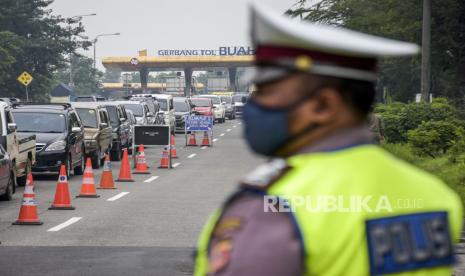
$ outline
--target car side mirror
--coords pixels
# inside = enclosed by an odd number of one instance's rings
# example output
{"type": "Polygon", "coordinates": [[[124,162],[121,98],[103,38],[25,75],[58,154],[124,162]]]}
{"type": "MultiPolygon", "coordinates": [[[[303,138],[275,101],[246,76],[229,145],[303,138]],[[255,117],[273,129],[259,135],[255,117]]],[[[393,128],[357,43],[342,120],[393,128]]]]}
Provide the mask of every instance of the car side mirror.
{"type": "Polygon", "coordinates": [[[17,130],[17,124],[13,123],[9,123],[7,126],[9,132],[13,132],[17,130]]]}
{"type": "Polygon", "coordinates": [[[71,131],[74,133],[78,133],[82,132],[82,129],[78,127],[73,127],[71,131]]]}
{"type": "Polygon", "coordinates": [[[220,104],[225,105],[227,104],[227,102],[223,102],[220,104]]]}
{"type": "Polygon", "coordinates": [[[151,112],[147,112],[146,115],[148,117],[152,117],[155,115],[151,112]]]}
{"type": "Polygon", "coordinates": [[[212,106],[213,109],[216,109],[216,106],[212,106]]]}
{"type": "Polygon", "coordinates": [[[247,98],[246,97],[242,97],[241,101],[243,104],[247,103],[247,98]]]}
{"type": "Polygon", "coordinates": [[[108,124],[106,123],[101,123],[100,125],[100,129],[103,129],[108,127],[108,124]]]}

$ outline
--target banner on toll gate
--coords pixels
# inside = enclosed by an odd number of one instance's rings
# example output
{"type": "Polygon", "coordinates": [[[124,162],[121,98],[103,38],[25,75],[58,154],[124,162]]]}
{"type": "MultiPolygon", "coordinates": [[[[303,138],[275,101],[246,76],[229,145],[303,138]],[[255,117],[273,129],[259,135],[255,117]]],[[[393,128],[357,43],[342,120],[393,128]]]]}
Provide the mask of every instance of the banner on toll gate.
{"type": "Polygon", "coordinates": [[[213,127],[213,117],[211,116],[202,116],[195,115],[191,116],[186,116],[185,124],[186,130],[187,131],[211,131],[213,127]]]}

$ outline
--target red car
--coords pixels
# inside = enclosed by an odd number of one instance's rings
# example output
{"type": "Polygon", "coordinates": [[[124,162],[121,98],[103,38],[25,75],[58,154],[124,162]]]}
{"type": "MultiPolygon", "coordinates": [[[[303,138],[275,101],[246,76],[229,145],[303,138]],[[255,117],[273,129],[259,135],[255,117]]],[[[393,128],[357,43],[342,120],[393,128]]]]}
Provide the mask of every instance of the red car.
{"type": "Polygon", "coordinates": [[[191,103],[193,111],[199,114],[199,115],[208,116],[213,116],[213,110],[214,108],[212,100],[208,98],[191,98],[191,103]]]}

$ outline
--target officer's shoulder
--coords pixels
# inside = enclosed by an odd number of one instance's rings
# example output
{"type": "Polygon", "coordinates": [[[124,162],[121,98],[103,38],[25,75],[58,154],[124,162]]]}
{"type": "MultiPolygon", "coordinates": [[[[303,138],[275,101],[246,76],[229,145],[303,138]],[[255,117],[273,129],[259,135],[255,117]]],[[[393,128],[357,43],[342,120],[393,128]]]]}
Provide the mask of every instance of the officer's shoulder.
{"type": "Polygon", "coordinates": [[[290,167],[284,159],[274,159],[259,166],[249,173],[242,178],[240,182],[240,188],[250,188],[260,190],[266,190],[279,180],[284,174],[290,170],[290,167]]]}

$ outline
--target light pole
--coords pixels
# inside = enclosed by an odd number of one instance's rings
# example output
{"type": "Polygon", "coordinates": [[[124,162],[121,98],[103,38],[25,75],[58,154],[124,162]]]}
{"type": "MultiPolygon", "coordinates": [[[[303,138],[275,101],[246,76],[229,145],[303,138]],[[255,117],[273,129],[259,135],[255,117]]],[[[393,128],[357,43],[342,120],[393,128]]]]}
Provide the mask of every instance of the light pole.
{"type": "MultiPolygon", "coordinates": [[[[73,77],[73,64],[72,62],[73,52],[70,52],[69,57],[70,62],[69,79],[69,86],[74,86],[73,77]]],[[[93,14],[88,14],[73,16],[69,18],[72,20],[80,20],[84,17],[89,17],[98,15],[95,13],[91,13],[93,14]]],[[[69,29],[70,32],[71,30],[71,21],[68,25],[69,29]]],[[[70,36],[70,43],[72,40],[72,36],[70,36]]]]}
{"type": "Polygon", "coordinates": [[[109,34],[101,34],[96,36],[93,41],[94,54],[93,57],[93,67],[95,73],[96,67],[96,45],[98,41],[98,38],[106,36],[118,36],[122,34],[118,33],[111,33],[109,34]]]}

